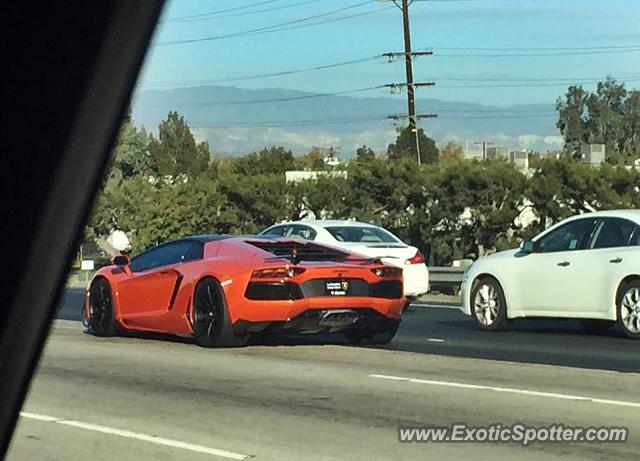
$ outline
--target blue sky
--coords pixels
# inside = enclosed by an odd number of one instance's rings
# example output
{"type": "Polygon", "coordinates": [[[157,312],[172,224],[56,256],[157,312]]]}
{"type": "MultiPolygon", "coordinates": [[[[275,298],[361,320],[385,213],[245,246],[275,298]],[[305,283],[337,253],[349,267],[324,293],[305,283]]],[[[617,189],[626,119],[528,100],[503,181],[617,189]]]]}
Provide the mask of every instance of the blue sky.
{"type": "MultiPolygon", "coordinates": [[[[413,49],[434,48],[434,56],[419,58],[415,64],[416,80],[435,80],[436,87],[420,89],[420,96],[504,106],[516,104],[553,102],[566,88],[567,82],[540,81],[548,86],[486,87],[507,82],[488,82],[487,79],[592,79],[606,76],[638,78],[628,82],[627,87],[640,86],[640,0],[428,0],[414,2],[411,8],[413,49]],[[574,50],[532,50],[543,48],[592,49],[596,47],[618,47],[638,45],[637,51],[593,54],[563,54],[556,56],[499,57],[485,56],[451,57],[455,54],[567,53],[574,50]],[[446,48],[486,48],[472,50],[446,48]]],[[[377,10],[381,11],[335,22],[271,33],[172,45],[167,42],[224,35],[264,27],[355,5],[365,0],[174,0],[168,2],[141,77],[142,88],[187,86],[196,80],[245,88],[283,88],[319,92],[343,91],[404,81],[404,67],[401,62],[389,63],[382,59],[327,70],[245,81],[223,82],[225,78],[282,71],[357,59],[403,49],[401,12],[389,2],[375,1],[314,20],[319,21],[377,10]],[[171,21],[176,18],[241,7],[258,3],[263,4],[207,16],[205,20],[171,21]]],[[[361,95],[386,95],[385,90],[372,90],[361,95]]]]}

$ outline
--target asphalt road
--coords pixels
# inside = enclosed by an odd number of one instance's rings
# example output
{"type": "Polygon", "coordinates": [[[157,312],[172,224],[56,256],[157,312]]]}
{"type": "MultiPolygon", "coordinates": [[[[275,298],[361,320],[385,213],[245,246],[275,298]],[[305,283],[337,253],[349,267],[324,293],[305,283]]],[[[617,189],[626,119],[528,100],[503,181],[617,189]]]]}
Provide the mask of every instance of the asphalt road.
{"type": "MultiPolygon", "coordinates": [[[[338,337],[289,337],[256,341],[246,348],[209,350],[197,347],[187,339],[155,337],[97,338],[82,334],[78,321],[57,320],[9,453],[9,460],[216,459],[312,460],[393,459],[634,459],[640,449],[640,374],[640,344],[622,337],[617,331],[607,335],[586,335],[573,321],[515,321],[512,332],[479,333],[465,317],[451,309],[414,307],[406,316],[398,335],[390,347],[346,347],[338,337]],[[538,426],[556,423],[572,426],[626,426],[631,432],[627,443],[535,443],[526,447],[514,443],[412,444],[398,443],[398,426],[448,425],[463,422],[473,426],[522,423],[538,426]]],[[[77,318],[80,292],[68,292],[58,317],[77,318]]]]}

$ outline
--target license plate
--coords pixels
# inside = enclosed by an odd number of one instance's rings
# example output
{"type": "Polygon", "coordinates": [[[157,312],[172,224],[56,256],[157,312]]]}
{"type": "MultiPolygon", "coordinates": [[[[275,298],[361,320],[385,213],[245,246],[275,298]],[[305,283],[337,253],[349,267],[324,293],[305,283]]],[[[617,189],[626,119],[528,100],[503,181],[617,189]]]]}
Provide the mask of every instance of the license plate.
{"type": "Polygon", "coordinates": [[[326,294],[332,296],[343,296],[347,295],[349,287],[349,282],[345,280],[341,281],[329,281],[325,283],[326,294]]]}

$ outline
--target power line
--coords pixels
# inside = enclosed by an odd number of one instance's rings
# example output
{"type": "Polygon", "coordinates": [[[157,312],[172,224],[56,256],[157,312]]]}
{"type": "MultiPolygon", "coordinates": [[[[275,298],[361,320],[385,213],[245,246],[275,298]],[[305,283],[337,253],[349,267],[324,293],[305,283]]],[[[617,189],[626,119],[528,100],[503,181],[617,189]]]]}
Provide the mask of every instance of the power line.
{"type": "Polygon", "coordinates": [[[192,15],[183,16],[179,17],[169,18],[164,21],[168,22],[178,22],[220,14],[224,13],[231,12],[262,5],[274,3],[281,0],[262,0],[264,1],[257,2],[250,4],[223,9],[192,15]]]}
{"type": "MultiPolygon", "coordinates": [[[[438,85],[438,88],[517,88],[549,87],[573,86],[597,84],[604,80],[592,80],[588,81],[555,82],[539,83],[541,82],[532,83],[509,83],[487,84],[449,85],[438,85]]],[[[640,81],[640,77],[633,78],[622,80],[616,80],[621,83],[640,81]]]]}
{"type": "Polygon", "coordinates": [[[365,12],[356,13],[349,15],[343,16],[336,18],[326,19],[321,21],[317,21],[309,24],[302,24],[279,28],[261,32],[246,34],[242,37],[258,35],[275,32],[279,32],[292,30],[320,25],[330,23],[341,21],[358,17],[361,17],[385,11],[394,8],[392,7],[389,8],[379,8],[363,11],[365,12]]]}
{"type": "Polygon", "coordinates": [[[193,128],[215,128],[252,127],[275,127],[284,126],[288,127],[295,126],[315,126],[321,124],[332,124],[353,123],[357,123],[369,121],[384,121],[386,116],[382,115],[362,115],[364,116],[337,118],[284,120],[265,122],[244,122],[220,124],[192,125],[193,128]]]}
{"type": "Polygon", "coordinates": [[[555,78],[549,77],[545,78],[533,77],[535,78],[495,77],[460,77],[440,76],[432,77],[438,80],[447,81],[465,81],[476,82],[480,81],[493,82],[532,82],[565,83],[571,83],[583,81],[606,81],[607,78],[611,78],[617,81],[640,79],[640,76],[613,77],[609,75],[604,77],[585,77],[563,78],[555,78]]]}
{"type": "Polygon", "coordinates": [[[167,20],[173,23],[178,23],[202,21],[223,19],[233,17],[239,17],[257,14],[270,12],[297,7],[313,3],[316,3],[321,0],[306,0],[296,3],[288,4],[274,7],[261,9],[245,12],[236,13],[201,17],[196,17],[191,19],[175,20],[167,20]]]}
{"type": "MultiPolygon", "coordinates": [[[[241,105],[248,105],[270,103],[295,101],[299,100],[312,99],[339,95],[363,92],[384,88],[386,85],[378,85],[369,87],[325,93],[316,93],[297,96],[278,98],[255,100],[220,101],[201,102],[197,102],[186,104],[180,104],[180,106],[218,106],[241,105]]],[[[167,104],[177,104],[174,102],[168,102],[163,104],[158,104],[158,106],[163,107],[167,104]]]]}
{"type": "Polygon", "coordinates": [[[259,33],[267,33],[273,30],[282,27],[300,23],[327,16],[344,11],[350,10],[373,2],[376,0],[367,0],[355,4],[326,12],[300,18],[268,26],[237,32],[193,39],[185,39],[158,43],[157,46],[162,46],[184,44],[196,43],[223,39],[247,35],[253,35],[259,33]]]}
{"type": "Polygon", "coordinates": [[[633,45],[609,45],[597,46],[575,47],[498,47],[459,47],[439,46],[435,46],[434,49],[449,50],[476,51],[570,51],[593,50],[625,49],[630,48],[638,48],[640,45],[635,44],[633,45]]]}
{"type": "Polygon", "coordinates": [[[533,118],[547,118],[556,117],[558,113],[539,114],[527,114],[505,115],[481,115],[463,116],[441,117],[448,120],[479,119],[505,119],[522,118],[526,119],[533,118]]]}
{"type": "MultiPolygon", "coordinates": [[[[386,115],[364,115],[361,116],[337,118],[282,120],[266,122],[232,122],[221,124],[208,124],[192,125],[193,128],[222,128],[227,129],[232,128],[255,127],[273,128],[282,127],[299,127],[349,123],[359,123],[371,121],[377,121],[382,122],[386,120],[407,117],[406,115],[398,115],[397,117],[386,115]]],[[[548,118],[557,116],[557,112],[551,112],[547,113],[522,113],[511,115],[490,115],[486,114],[478,115],[470,115],[438,116],[439,119],[448,120],[479,119],[488,119],[537,118],[548,118]]],[[[431,118],[434,114],[420,114],[431,118]]]]}
{"type": "Polygon", "coordinates": [[[584,50],[584,51],[577,50],[573,51],[529,53],[507,53],[485,54],[444,54],[435,52],[433,57],[448,58],[510,58],[533,57],[571,56],[578,55],[590,55],[611,54],[637,52],[640,52],[640,47],[635,48],[617,49],[584,50]]]}
{"type": "Polygon", "coordinates": [[[351,65],[375,60],[380,58],[380,54],[376,56],[373,56],[323,65],[309,67],[270,73],[257,74],[240,76],[205,80],[197,80],[177,82],[149,82],[145,85],[165,85],[188,84],[201,84],[236,81],[250,80],[295,74],[322,70],[351,65]]]}

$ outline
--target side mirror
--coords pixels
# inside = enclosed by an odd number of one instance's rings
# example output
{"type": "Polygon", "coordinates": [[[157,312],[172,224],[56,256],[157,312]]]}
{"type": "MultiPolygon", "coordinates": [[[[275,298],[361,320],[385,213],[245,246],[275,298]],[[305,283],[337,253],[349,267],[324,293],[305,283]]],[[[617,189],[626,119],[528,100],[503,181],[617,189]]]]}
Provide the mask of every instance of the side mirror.
{"type": "Polygon", "coordinates": [[[113,264],[119,266],[128,266],[130,262],[129,257],[127,256],[122,255],[118,255],[113,258],[112,261],[113,264]]]}
{"type": "Polygon", "coordinates": [[[521,243],[520,248],[521,252],[524,253],[532,253],[534,250],[535,246],[535,242],[531,240],[526,240],[521,243]]]}

